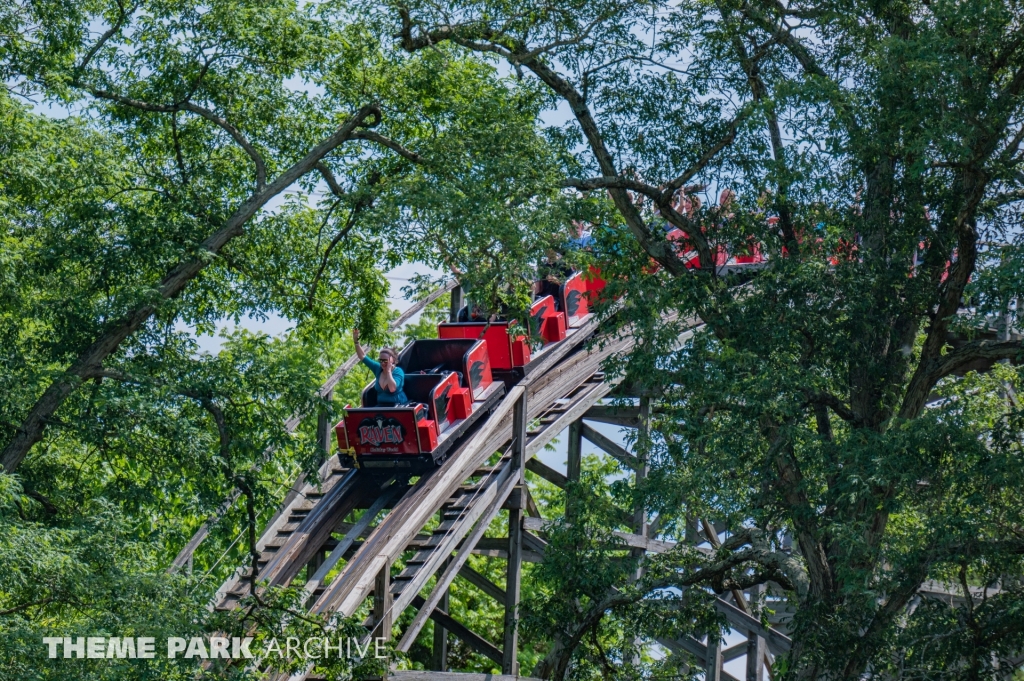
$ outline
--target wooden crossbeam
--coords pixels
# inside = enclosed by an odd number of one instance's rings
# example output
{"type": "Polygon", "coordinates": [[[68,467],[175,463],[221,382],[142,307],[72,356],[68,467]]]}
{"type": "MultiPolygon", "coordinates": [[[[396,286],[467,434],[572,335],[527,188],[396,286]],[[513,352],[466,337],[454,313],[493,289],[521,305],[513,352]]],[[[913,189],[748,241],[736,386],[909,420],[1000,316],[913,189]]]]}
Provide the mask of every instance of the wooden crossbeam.
{"type": "MultiPolygon", "coordinates": [[[[445,629],[461,639],[473,650],[489,658],[500,666],[503,658],[501,650],[478,635],[453,618],[447,613],[436,608],[429,614],[429,618],[442,625],[445,629]]],[[[421,609],[425,604],[425,600],[418,595],[412,600],[412,605],[421,609]]]]}
{"type": "Polygon", "coordinates": [[[594,429],[584,422],[581,427],[582,436],[625,465],[635,471],[640,470],[642,466],[639,460],[625,449],[594,429]]]}
{"type": "Polygon", "coordinates": [[[716,598],[716,609],[725,616],[728,622],[739,630],[755,634],[765,639],[771,652],[776,655],[784,654],[792,648],[792,640],[773,628],[765,628],[758,619],[747,614],[735,606],[721,598],[716,598]]]}
{"type": "MultiPolygon", "coordinates": [[[[485,537],[480,539],[472,550],[472,554],[493,558],[498,558],[507,559],[508,555],[508,537],[485,537]]],[[[531,549],[524,549],[522,552],[522,561],[537,563],[543,562],[544,558],[543,554],[531,549]]]]}
{"type": "Polygon", "coordinates": [[[419,671],[391,671],[387,678],[391,681],[542,681],[531,677],[496,674],[453,672],[419,671]]]}
{"type": "Polygon", "coordinates": [[[584,418],[594,421],[630,428],[637,428],[640,424],[638,407],[629,406],[595,405],[584,414],[584,418]]]}
{"type": "Polygon", "coordinates": [[[567,482],[567,477],[556,470],[548,466],[537,459],[533,458],[528,461],[526,465],[527,470],[534,473],[543,479],[553,484],[561,489],[565,489],[567,482]]]}
{"type": "Polygon", "coordinates": [[[473,569],[467,565],[463,565],[460,569],[458,575],[480,590],[484,593],[490,596],[499,603],[504,603],[506,597],[505,590],[495,584],[486,577],[473,569]]]}
{"type": "MultiPolygon", "coordinates": [[[[616,531],[611,533],[623,541],[629,548],[637,548],[654,553],[664,553],[676,547],[677,543],[658,540],[631,533],[616,531]]],[[[524,523],[524,529],[544,532],[555,521],[533,518],[525,518],[524,523]]],[[[709,552],[706,548],[701,552],[709,552]]]]}
{"type": "MultiPolygon", "coordinates": [[[[688,635],[677,639],[657,638],[657,642],[667,648],[674,654],[689,653],[693,655],[701,666],[707,665],[707,646],[688,635]]],[[[740,681],[721,668],[720,675],[721,681],[740,681]]],[[[728,651],[722,651],[722,660],[726,661],[725,653],[728,651]]],[[[743,643],[742,646],[745,647],[747,643],[743,643]]]]}

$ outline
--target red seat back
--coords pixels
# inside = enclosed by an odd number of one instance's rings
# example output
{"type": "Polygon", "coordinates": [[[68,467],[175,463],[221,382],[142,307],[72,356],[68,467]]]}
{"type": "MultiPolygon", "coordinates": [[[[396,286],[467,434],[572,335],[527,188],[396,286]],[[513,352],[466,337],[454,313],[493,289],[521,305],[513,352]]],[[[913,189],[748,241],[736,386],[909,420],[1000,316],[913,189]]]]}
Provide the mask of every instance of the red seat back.
{"type": "Polygon", "coordinates": [[[508,332],[509,322],[505,321],[491,322],[478,322],[442,323],[438,325],[439,339],[453,339],[460,338],[485,340],[489,359],[490,368],[498,370],[508,370],[512,368],[512,344],[508,332]]]}
{"type": "Polygon", "coordinates": [[[562,308],[566,315],[566,322],[569,327],[576,325],[589,314],[589,306],[587,296],[587,284],[580,272],[574,272],[561,287],[560,292],[562,299],[562,308]]]}

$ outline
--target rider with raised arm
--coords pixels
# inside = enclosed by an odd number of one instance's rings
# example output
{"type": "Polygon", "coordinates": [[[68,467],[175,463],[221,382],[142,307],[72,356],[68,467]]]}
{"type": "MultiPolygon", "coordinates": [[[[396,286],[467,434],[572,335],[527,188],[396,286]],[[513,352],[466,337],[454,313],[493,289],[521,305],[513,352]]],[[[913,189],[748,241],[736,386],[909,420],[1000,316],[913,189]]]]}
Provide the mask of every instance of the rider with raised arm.
{"type": "Polygon", "coordinates": [[[371,370],[376,378],[375,385],[378,406],[394,406],[407,403],[408,399],[403,390],[405,378],[404,371],[397,366],[398,356],[393,349],[386,347],[379,349],[379,362],[367,357],[359,342],[359,334],[357,329],[353,329],[352,334],[356,353],[361,362],[371,370]]]}

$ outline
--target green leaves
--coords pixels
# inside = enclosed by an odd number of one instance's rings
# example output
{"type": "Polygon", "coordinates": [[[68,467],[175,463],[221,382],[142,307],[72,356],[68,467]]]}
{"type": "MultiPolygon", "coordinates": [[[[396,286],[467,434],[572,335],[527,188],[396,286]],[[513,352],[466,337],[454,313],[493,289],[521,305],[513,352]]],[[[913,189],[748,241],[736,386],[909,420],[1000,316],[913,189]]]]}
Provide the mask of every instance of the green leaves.
{"type": "MultiPolygon", "coordinates": [[[[71,394],[44,408],[42,437],[12,477],[2,475],[0,555],[9,567],[0,581],[0,630],[6,655],[0,675],[90,678],[177,678],[202,673],[193,662],[169,661],[48,666],[40,657],[40,635],[188,635],[225,626],[202,607],[217,585],[249,556],[248,531],[263,526],[298,471],[315,471],[322,455],[311,418],[292,434],[284,426],[296,413],[336,419],[333,402],[317,395],[318,386],[352,351],[346,331],[359,325],[369,338],[389,320],[387,271],[410,260],[468,272],[479,295],[518,307],[528,304],[526,273],[546,247],[558,242],[568,204],[552,179],[562,156],[534,126],[542,102],[536,90],[498,74],[494,67],[442,49],[412,56],[397,50],[351,6],[281,2],[147,0],[142,2],[24,3],[0,7],[5,36],[0,62],[9,90],[69,109],[73,115],[59,120],[29,110],[5,94],[0,103],[0,446],[9,446],[55,381],[67,381],[71,394]],[[240,226],[218,252],[201,247],[247,205],[267,200],[266,187],[370,104],[376,112],[317,165],[240,226]],[[217,355],[200,354],[190,331],[211,332],[226,321],[275,315],[294,327],[279,339],[239,332],[226,337],[217,355]],[[167,577],[163,571],[194,531],[237,488],[245,498],[215,524],[184,577],[167,577]],[[196,262],[180,295],[161,296],[165,282],[196,262]],[[143,323],[121,334],[126,317],[143,323]],[[87,347],[103,349],[86,363],[87,347]]],[[[297,605],[293,592],[270,593],[234,626],[265,634],[316,629],[313,622],[283,616],[297,605]]],[[[362,377],[357,370],[335,389],[338,405],[357,401],[362,377]]],[[[240,678],[248,673],[237,667],[210,672],[240,678]]],[[[331,672],[351,673],[346,661],[331,672]]]]}

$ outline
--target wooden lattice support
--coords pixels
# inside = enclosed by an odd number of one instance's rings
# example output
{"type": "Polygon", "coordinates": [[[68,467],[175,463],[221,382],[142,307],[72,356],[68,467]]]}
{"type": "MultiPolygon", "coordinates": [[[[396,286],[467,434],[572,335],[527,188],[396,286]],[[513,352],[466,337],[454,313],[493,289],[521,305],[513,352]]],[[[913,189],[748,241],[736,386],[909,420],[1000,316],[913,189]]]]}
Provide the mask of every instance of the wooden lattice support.
{"type": "MultiPolygon", "coordinates": [[[[448,632],[441,623],[435,621],[434,625],[432,651],[431,668],[436,671],[443,672],[447,671],[448,643],[448,632]]],[[[448,612],[450,600],[450,588],[444,588],[437,607],[444,612],[448,612]]],[[[449,565],[451,560],[443,562],[442,573],[449,565]]]]}
{"type": "Polygon", "coordinates": [[[374,587],[373,608],[374,628],[370,636],[375,639],[382,639],[386,641],[391,639],[393,620],[393,604],[391,592],[390,563],[385,563],[380,569],[375,578],[374,587]]]}
{"type": "Polygon", "coordinates": [[[525,391],[515,405],[513,411],[513,434],[512,457],[513,475],[518,478],[516,493],[511,496],[509,514],[508,554],[504,622],[504,637],[502,670],[503,674],[518,675],[518,618],[521,580],[523,537],[523,514],[522,509],[524,505],[526,448],[527,434],[527,397],[525,391]]]}
{"type": "MultiPolygon", "coordinates": [[[[746,681],[764,681],[764,663],[767,653],[764,638],[752,631],[748,631],[748,639],[746,645],[746,681]]],[[[757,585],[750,589],[750,603],[752,614],[756,617],[759,613],[761,599],[766,590],[765,585],[757,585]]]]}

